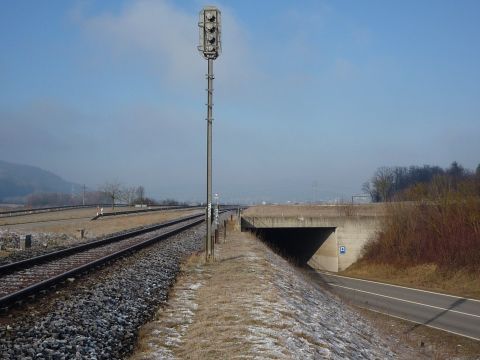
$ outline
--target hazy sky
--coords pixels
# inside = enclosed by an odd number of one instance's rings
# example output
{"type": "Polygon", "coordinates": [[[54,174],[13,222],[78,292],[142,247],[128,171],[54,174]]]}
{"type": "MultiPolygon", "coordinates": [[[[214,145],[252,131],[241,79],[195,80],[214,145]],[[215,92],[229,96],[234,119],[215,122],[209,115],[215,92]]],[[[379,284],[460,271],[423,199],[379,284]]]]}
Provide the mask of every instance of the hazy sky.
{"type": "MultiPolygon", "coordinates": [[[[361,186],[379,166],[432,164],[446,166],[455,160],[469,168],[475,168],[480,161],[480,2],[475,0],[389,1],[224,1],[216,4],[223,12],[223,53],[215,63],[214,124],[214,190],[226,200],[306,201],[349,196],[360,192],[361,186]]],[[[144,185],[150,197],[175,197],[182,200],[205,200],[206,62],[198,53],[198,11],[206,4],[198,1],[30,1],[1,1],[0,6],[0,159],[37,166],[54,172],[68,180],[95,188],[110,179],[129,185],[144,185]]]]}

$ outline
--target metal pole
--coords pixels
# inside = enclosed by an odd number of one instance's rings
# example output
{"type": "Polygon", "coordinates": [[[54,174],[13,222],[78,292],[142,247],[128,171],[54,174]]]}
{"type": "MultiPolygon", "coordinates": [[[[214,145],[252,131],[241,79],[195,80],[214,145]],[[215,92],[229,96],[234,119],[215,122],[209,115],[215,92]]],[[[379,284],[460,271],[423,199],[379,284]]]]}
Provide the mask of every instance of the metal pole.
{"type": "Polygon", "coordinates": [[[206,235],[206,262],[214,260],[212,236],[212,124],[213,120],[212,115],[212,111],[213,105],[212,101],[213,93],[213,59],[208,59],[208,72],[207,76],[208,82],[207,94],[208,92],[207,115],[207,205],[206,224],[207,228],[206,235]]]}

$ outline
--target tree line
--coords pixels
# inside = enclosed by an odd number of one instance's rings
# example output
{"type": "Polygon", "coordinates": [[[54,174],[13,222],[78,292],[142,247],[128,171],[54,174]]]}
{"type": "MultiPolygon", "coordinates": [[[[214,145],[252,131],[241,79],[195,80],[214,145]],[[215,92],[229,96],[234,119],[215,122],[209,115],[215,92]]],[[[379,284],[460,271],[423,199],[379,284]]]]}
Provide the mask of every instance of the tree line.
{"type": "Polygon", "coordinates": [[[373,201],[391,202],[385,207],[388,216],[383,219],[380,231],[363,249],[364,261],[393,265],[401,268],[426,264],[432,264],[442,271],[455,271],[461,269],[476,273],[480,272],[480,164],[474,173],[454,161],[450,166],[444,169],[435,166],[379,168],[369,182],[364,185],[364,189],[369,192],[373,201]]]}
{"type": "Polygon", "coordinates": [[[480,196],[480,163],[477,167],[475,172],[465,168],[455,161],[450,166],[444,169],[438,166],[424,165],[425,166],[395,167],[381,167],[377,169],[371,179],[363,184],[362,189],[364,192],[370,195],[372,202],[386,202],[398,200],[418,200],[418,198],[424,198],[435,197],[435,192],[444,191],[468,191],[480,196]]]}
{"type": "Polygon", "coordinates": [[[144,186],[126,186],[118,182],[106,182],[96,190],[91,190],[79,193],[71,194],[56,192],[43,192],[30,194],[26,198],[26,205],[34,207],[59,206],[72,205],[72,206],[85,204],[86,205],[111,204],[113,209],[117,204],[134,205],[145,205],[149,206],[158,205],[185,205],[185,204],[170,198],[158,201],[150,197],[146,196],[146,192],[144,186]]]}

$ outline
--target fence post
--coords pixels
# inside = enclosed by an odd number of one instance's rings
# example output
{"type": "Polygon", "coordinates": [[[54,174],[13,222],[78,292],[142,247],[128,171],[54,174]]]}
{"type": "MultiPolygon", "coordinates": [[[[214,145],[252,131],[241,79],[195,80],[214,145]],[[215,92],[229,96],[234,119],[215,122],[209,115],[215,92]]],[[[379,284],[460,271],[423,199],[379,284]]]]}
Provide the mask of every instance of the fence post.
{"type": "Polygon", "coordinates": [[[224,242],[226,242],[227,230],[227,220],[224,220],[224,242]]]}

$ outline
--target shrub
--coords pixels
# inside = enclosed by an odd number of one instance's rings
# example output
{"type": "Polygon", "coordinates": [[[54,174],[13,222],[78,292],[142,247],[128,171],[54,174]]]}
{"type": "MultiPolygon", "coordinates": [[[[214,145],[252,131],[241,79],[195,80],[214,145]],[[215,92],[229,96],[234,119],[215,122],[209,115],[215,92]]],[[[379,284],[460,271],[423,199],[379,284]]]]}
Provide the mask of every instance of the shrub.
{"type": "Polygon", "coordinates": [[[378,263],[389,263],[399,266],[411,266],[432,263],[438,265],[441,270],[456,270],[462,268],[474,271],[480,271],[480,210],[479,179],[469,179],[454,183],[449,175],[436,176],[429,184],[416,184],[405,191],[403,202],[391,203],[388,208],[388,215],[378,236],[364,247],[364,259],[378,263]]]}

